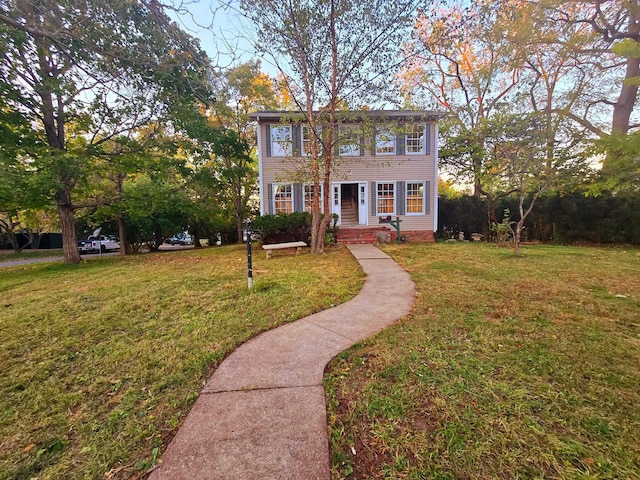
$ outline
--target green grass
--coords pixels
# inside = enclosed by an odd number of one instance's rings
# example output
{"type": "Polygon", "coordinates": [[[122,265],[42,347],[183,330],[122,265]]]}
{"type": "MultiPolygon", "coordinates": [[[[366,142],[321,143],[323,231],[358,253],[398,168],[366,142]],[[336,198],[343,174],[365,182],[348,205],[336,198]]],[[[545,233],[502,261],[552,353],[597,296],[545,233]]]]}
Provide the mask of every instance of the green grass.
{"type": "Polygon", "coordinates": [[[0,479],[140,479],[169,443],[214,368],[236,347],[258,333],[350,299],[359,291],[364,278],[357,263],[345,249],[335,249],[323,257],[278,255],[267,262],[262,251],[254,255],[254,289],[248,292],[246,278],[246,257],[244,247],[218,248],[101,259],[71,266],[60,263],[35,264],[0,269],[0,479]]]}
{"type": "Polygon", "coordinates": [[[45,258],[62,257],[63,253],[62,249],[53,249],[31,250],[28,249],[16,254],[13,250],[0,250],[0,266],[2,262],[12,260],[18,260],[34,258],[45,258]]]}
{"type": "Polygon", "coordinates": [[[411,273],[419,292],[413,313],[371,339],[348,350],[331,363],[325,381],[328,399],[333,479],[640,479],[640,250],[527,246],[517,258],[510,251],[486,244],[446,244],[389,246],[383,248],[411,273]]]}

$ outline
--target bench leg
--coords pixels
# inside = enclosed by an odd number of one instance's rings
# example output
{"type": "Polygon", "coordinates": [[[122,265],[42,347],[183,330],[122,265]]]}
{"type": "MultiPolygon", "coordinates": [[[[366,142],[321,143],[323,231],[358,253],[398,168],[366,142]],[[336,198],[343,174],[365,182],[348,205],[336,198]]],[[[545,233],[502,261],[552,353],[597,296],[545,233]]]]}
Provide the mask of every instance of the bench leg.
{"type": "Polygon", "coordinates": [[[271,258],[272,252],[271,250],[266,250],[266,258],[267,260],[271,258]]]}
{"type": "Polygon", "coordinates": [[[300,254],[301,252],[301,247],[297,247],[296,250],[296,255],[300,254]]]}

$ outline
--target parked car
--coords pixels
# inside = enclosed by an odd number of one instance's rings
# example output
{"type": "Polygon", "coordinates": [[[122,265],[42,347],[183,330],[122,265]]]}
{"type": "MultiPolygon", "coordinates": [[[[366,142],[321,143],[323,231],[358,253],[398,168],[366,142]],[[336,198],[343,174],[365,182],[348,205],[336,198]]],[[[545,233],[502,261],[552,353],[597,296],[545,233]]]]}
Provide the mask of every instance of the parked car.
{"type": "Polygon", "coordinates": [[[86,240],[78,241],[78,246],[81,253],[85,253],[96,252],[100,251],[105,252],[111,250],[120,250],[120,244],[118,238],[101,235],[98,237],[89,236],[86,240]]]}
{"type": "Polygon", "coordinates": [[[165,243],[172,245],[193,245],[193,239],[191,235],[186,232],[182,232],[177,234],[172,237],[165,240],[165,243]]]}

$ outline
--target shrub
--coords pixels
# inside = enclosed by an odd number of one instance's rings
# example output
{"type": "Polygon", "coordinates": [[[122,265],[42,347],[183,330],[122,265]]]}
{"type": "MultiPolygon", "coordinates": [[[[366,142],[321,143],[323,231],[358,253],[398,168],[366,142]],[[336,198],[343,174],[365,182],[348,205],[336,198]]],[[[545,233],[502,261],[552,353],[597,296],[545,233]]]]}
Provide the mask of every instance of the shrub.
{"type": "Polygon", "coordinates": [[[294,241],[303,241],[309,243],[311,227],[311,215],[306,212],[295,212],[290,214],[286,214],[268,215],[256,217],[252,222],[252,230],[255,236],[264,244],[276,243],[294,241]]]}

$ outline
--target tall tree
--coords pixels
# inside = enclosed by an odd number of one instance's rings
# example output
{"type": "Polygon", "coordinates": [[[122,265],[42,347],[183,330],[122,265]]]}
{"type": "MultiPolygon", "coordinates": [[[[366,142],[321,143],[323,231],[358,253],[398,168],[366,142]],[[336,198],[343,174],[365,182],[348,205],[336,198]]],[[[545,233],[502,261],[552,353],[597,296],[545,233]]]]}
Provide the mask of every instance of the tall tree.
{"type": "Polygon", "coordinates": [[[469,7],[466,2],[458,1],[451,4],[438,3],[423,12],[416,21],[411,60],[404,65],[401,80],[406,101],[441,108],[450,113],[442,127],[444,141],[440,153],[445,169],[472,182],[475,195],[487,194],[481,182],[486,157],[485,142],[486,123],[499,108],[512,99],[520,79],[521,68],[518,53],[506,35],[508,26],[503,20],[504,12],[485,1],[473,2],[469,7]]]}
{"type": "Polygon", "coordinates": [[[63,236],[65,263],[76,263],[81,260],[77,248],[74,211],[81,206],[74,201],[73,191],[85,182],[92,165],[94,151],[110,139],[123,135],[134,136],[137,129],[167,114],[175,98],[188,96],[208,101],[208,60],[195,41],[168,19],[158,2],[114,0],[36,0],[29,2],[7,0],[0,3],[0,93],[6,97],[9,107],[27,118],[31,116],[39,123],[37,128],[48,147],[46,152],[32,159],[33,173],[38,175],[43,194],[50,197],[58,209],[63,236]]]}
{"type": "Polygon", "coordinates": [[[401,48],[417,10],[422,2],[418,0],[373,0],[366,2],[355,0],[309,0],[273,2],[269,0],[240,0],[239,4],[244,15],[256,25],[257,35],[255,46],[281,73],[281,77],[299,113],[294,120],[306,124],[310,132],[310,143],[308,163],[309,181],[313,183],[311,253],[324,252],[324,236],[330,221],[330,191],[332,174],[336,160],[334,146],[339,142],[338,127],[341,120],[339,114],[346,104],[354,109],[385,97],[390,85],[388,79],[396,70],[402,59],[401,48]],[[325,193],[323,209],[320,204],[321,185],[325,193]]]}
{"type": "Polygon", "coordinates": [[[589,89],[581,92],[580,101],[569,108],[560,109],[559,112],[599,138],[599,144],[606,154],[603,166],[605,176],[614,178],[614,183],[627,183],[626,173],[633,168],[635,160],[627,155],[629,145],[638,142],[634,138],[640,126],[640,119],[637,114],[638,88],[640,84],[640,3],[636,0],[581,0],[577,1],[555,0],[540,0],[532,3],[538,10],[538,24],[552,24],[553,28],[560,31],[570,29],[581,32],[590,31],[590,43],[576,41],[576,35],[557,39],[556,43],[573,51],[579,62],[575,70],[581,72],[588,68],[596,72],[589,89]],[[608,115],[610,122],[602,122],[608,115]]]}
{"type": "Polygon", "coordinates": [[[242,242],[243,221],[248,217],[251,211],[251,200],[257,190],[258,172],[255,151],[257,144],[256,128],[248,117],[250,113],[262,110],[272,110],[279,107],[274,80],[261,71],[261,61],[253,60],[238,65],[225,71],[222,76],[220,94],[211,114],[212,123],[226,129],[220,137],[220,145],[216,147],[215,159],[211,165],[218,164],[219,187],[222,199],[229,207],[230,212],[235,219],[238,236],[238,242],[242,242]]]}

